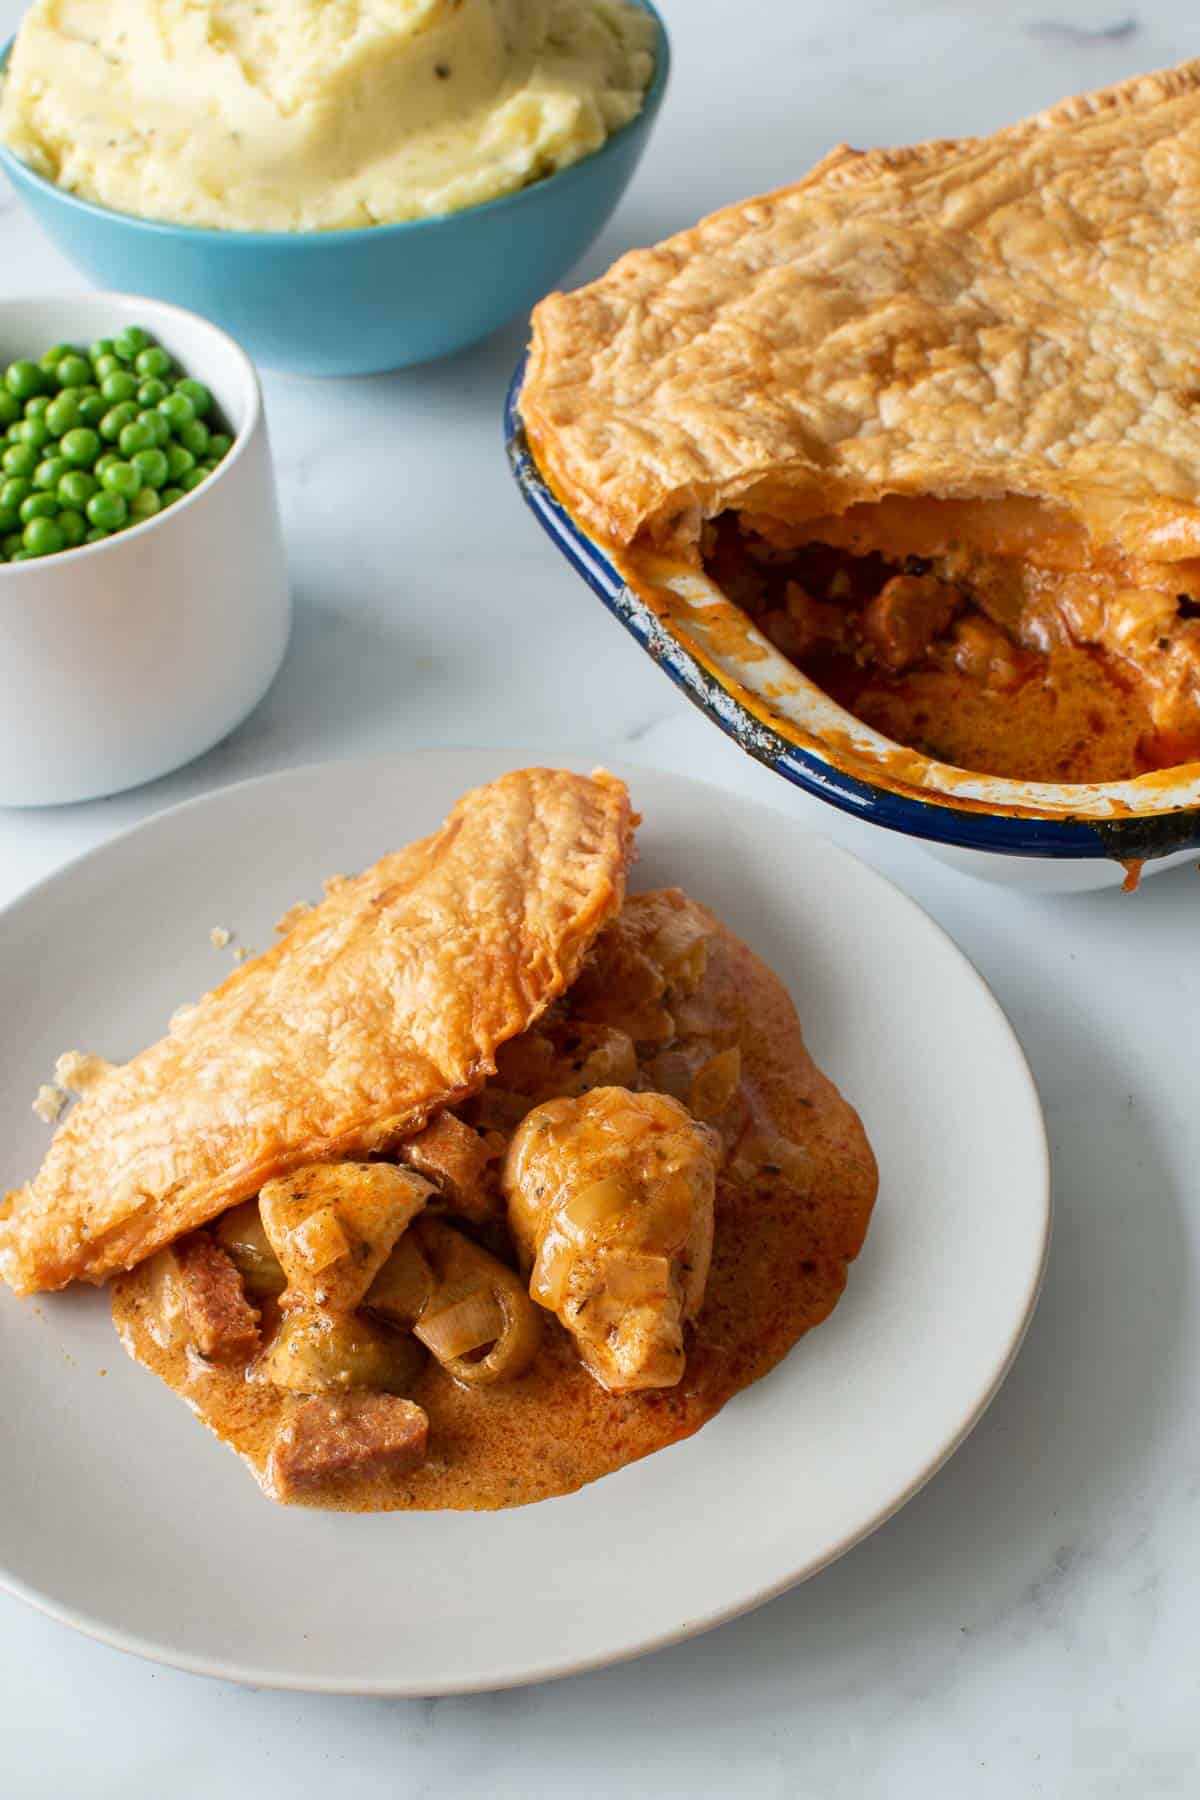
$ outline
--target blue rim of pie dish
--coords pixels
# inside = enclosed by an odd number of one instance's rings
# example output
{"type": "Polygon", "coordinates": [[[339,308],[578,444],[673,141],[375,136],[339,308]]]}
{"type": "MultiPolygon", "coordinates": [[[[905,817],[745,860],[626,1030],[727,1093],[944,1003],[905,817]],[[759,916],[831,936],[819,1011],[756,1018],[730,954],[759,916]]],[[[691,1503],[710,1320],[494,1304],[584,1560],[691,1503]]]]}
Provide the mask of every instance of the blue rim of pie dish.
{"type": "Polygon", "coordinates": [[[665,628],[662,622],[626,583],[602,546],[592,539],[555,496],[532,455],[518,408],[527,365],[527,353],[519,362],[508,391],[505,410],[505,432],[509,462],[522,499],[557,548],[609,610],[696,707],[751,756],[803,790],[853,816],[905,835],[979,851],[1034,858],[1147,860],[1200,846],[1200,805],[1155,814],[1102,819],[1063,816],[1040,818],[989,810],[977,811],[872,785],[830,764],[815,751],[794,743],[750,711],[665,628]]]}

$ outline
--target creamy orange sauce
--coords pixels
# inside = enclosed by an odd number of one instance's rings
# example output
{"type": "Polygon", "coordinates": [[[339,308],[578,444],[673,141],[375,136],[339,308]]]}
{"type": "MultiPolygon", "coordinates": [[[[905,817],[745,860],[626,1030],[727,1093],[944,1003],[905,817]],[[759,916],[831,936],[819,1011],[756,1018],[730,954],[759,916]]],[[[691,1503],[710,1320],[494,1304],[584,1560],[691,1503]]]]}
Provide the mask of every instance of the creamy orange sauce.
{"type": "Polygon", "coordinates": [[[815,685],[874,731],[941,764],[998,778],[1073,784],[1135,779],[1200,757],[1200,609],[1181,592],[1188,582],[1200,590],[1200,569],[1194,563],[1148,564],[1090,544],[1080,524],[1018,497],[988,502],[893,500],[851,509],[837,518],[795,521],[728,514],[707,529],[704,560],[711,579],[815,685]],[[931,623],[914,653],[900,656],[872,631],[871,619],[886,591],[898,584],[951,596],[946,615],[931,623]],[[999,641],[1000,654],[977,654],[972,636],[999,641]]]}
{"type": "Polygon", "coordinates": [[[883,735],[938,761],[1008,779],[1069,783],[1124,780],[1159,766],[1154,760],[1158,738],[1135,681],[1099,653],[1059,646],[1044,657],[1031,657],[1015,685],[994,687],[965,677],[951,664],[940,662],[895,675],[858,662],[853,656],[806,658],[804,673],[847,710],[883,735]]]}
{"type": "MultiPolygon", "coordinates": [[[[686,1371],[678,1387],[617,1397],[607,1394],[582,1367],[569,1337],[549,1314],[541,1350],[531,1369],[516,1381],[485,1389],[460,1387],[431,1361],[410,1394],[429,1414],[430,1457],[423,1468],[398,1480],[361,1484],[321,1502],[344,1510],[496,1509],[564,1494],[698,1431],[737,1391],[766,1373],[835,1306],[866,1231],[878,1181],[873,1157],[857,1115],[810,1061],[791,999],[770,970],[725,927],[715,926],[704,984],[736,996],[736,1039],[742,1055],[742,1099],[760,1134],[788,1140],[802,1151],[803,1179],[763,1162],[754,1175],[736,1174],[734,1146],[718,1179],[714,1255],[704,1304],[686,1339],[686,1371]]],[[[161,1343],[153,1278],[145,1264],[113,1283],[113,1317],[126,1348],[176,1390],[212,1430],[262,1474],[277,1428],[292,1400],[240,1369],[224,1370],[206,1364],[185,1346],[161,1343]]]]}

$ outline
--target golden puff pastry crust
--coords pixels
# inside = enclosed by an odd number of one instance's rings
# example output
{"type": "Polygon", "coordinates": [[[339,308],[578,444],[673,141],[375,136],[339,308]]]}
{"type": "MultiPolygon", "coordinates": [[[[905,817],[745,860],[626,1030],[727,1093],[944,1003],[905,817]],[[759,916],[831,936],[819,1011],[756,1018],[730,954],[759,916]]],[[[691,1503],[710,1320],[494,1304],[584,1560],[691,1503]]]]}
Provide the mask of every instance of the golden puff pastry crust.
{"type": "Polygon", "coordinates": [[[370,1154],[421,1128],[434,1110],[470,1095],[493,1072],[496,1047],[526,1029],[573,980],[594,937],[622,906],[634,822],[625,785],[613,777],[530,768],[465,795],[439,831],[334,886],[322,904],[301,913],[284,938],[175,1020],[169,1035],[92,1086],[62,1125],[34,1182],[9,1197],[7,1218],[0,1222],[0,1272],[17,1293],[61,1287],[75,1278],[97,1281],[128,1267],[303,1163],[370,1154]]]}
{"type": "Polygon", "coordinates": [[[983,497],[1020,492],[1074,509],[1098,541],[1171,562],[1200,552],[1200,60],[1060,104],[992,137],[861,152],[839,147],[798,184],[719,212],[654,248],[630,253],[590,287],[545,299],[537,309],[521,409],[534,453],[567,505],[604,539],[691,542],[703,518],[732,507],[804,519],[894,494],[983,497]]]}

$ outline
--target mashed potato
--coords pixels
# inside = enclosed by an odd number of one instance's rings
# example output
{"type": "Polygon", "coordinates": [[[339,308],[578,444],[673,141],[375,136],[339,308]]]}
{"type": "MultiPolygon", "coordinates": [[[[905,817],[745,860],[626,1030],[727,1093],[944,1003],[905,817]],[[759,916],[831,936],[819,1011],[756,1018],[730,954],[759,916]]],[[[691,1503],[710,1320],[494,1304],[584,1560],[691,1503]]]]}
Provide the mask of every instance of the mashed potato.
{"type": "Polygon", "coordinates": [[[356,227],[443,214],[513,191],[590,153],[639,112],[653,72],[654,27],[649,17],[622,0],[253,0],[36,0],[21,27],[0,106],[0,134],[37,172],[87,199],[145,217],[220,228],[288,231],[356,227]]]}

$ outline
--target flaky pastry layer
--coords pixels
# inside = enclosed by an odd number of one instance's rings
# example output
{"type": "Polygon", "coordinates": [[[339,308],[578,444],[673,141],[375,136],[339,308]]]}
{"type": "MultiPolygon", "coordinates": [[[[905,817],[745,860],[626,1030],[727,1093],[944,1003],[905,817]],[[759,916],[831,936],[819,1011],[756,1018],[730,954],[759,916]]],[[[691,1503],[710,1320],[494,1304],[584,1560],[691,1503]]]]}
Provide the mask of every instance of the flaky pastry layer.
{"type": "Polygon", "coordinates": [[[991,137],[864,152],[839,147],[798,184],[719,212],[654,248],[630,253],[590,287],[545,299],[537,309],[521,409],[536,458],[574,513],[608,542],[695,540],[701,521],[731,507],[799,519],[896,494],[955,496],[1029,495],[1073,510],[1094,539],[1161,562],[1197,555],[1200,541],[1200,60],[1058,105],[991,137]]]}
{"type": "Polygon", "coordinates": [[[621,907],[634,827],[627,789],[614,778],[530,768],[465,795],[436,834],[384,858],[357,877],[334,883],[321,905],[299,911],[283,939],[176,1018],[168,1036],[91,1086],[57,1132],[36,1180],[10,1197],[0,1228],[0,1274],[19,1294],[97,1279],[129,1266],[306,1162],[371,1153],[419,1129],[433,1110],[472,1094],[493,1071],[496,1047],[525,1030],[573,980],[593,939],[621,907]]]}

